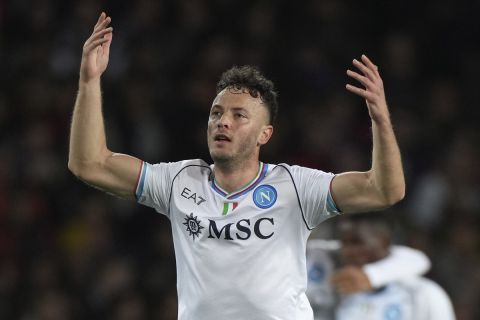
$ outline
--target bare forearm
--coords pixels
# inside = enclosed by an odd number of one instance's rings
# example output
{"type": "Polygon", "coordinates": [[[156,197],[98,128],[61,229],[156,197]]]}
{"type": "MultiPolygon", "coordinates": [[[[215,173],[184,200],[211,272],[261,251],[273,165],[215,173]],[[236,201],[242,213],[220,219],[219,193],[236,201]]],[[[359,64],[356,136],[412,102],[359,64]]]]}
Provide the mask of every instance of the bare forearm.
{"type": "Polygon", "coordinates": [[[70,136],[69,161],[69,166],[72,171],[77,171],[86,166],[101,162],[104,157],[109,153],[106,146],[105,130],[103,121],[100,82],[100,78],[87,83],[80,81],[79,90],[75,104],[73,113],[70,136]]]}
{"type": "Polygon", "coordinates": [[[373,145],[371,174],[374,187],[387,204],[393,204],[403,199],[405,192],[405,183],[403,170],[400,152],[391,123],[389,119],[381,121],[372,121],[373,145]]]}
{"type": "Polygon", "coordinates": [[[365,99],[372,123],[373,143],[372,166],[368,172],[347,172],[337,175],[332,183],[332,192],[336,197],[337,206],[344,212],[360,212],[384,209],[403,199],[405,192],[405,184],[400,152],[391,123],[382,80],[378,71],[378,67],[371,62],[366,56],[362,55],[361,62],[354,58],[353,63],[359,72],[347,70],[347,75],[359,82],[364,88],[349,84],[345,85],[347,90],[365,99]]]}
{"type": "Polygon", "coordinates": [[[108,27],[112,19],[102,11],[91,35],[84,43],[80,68],[79,90],[74,107],[70,136],[69,160],[68,167],[78,177],[89,184],[108,192],[124,198],[134,198],[137,177],[142,164],[140,160],[134,157],[122,154],[115,154],[107,149],[102,108],[102,101],[100,79],[108,64],[110,47],[112,40],[112,27],[108,27]]]}

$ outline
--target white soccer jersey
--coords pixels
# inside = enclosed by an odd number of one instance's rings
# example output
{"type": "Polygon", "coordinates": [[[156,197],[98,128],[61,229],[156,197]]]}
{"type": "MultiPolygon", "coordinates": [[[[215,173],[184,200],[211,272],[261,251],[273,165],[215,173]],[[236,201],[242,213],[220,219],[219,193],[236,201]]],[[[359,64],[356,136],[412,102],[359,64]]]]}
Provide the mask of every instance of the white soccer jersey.
{"type": "Polygon", "coordinates": [[[455,320],[453,307],[449,298],[443,289],[436,283],[428,279],[420,277],[416,277],[406,280],[388,285],[381,290],[369,293],[361,293],[348,296],[343,299],[337,310],[336,320],[349,320],[353,319],[374,320],[455,320]]]}
{"type": "Polygon", "coordinates": [[[211,167],[201,160],[190,160],[175,163],[143,164],[136,192],[138,201],[167,216],[171,222],[177,269],[178,311],[180,320],[226,319],[237,320],[245,319],[254,320],[313,320],[312,310],[305,294],[307,283],[306,260],[305,253],[307,239],[312,229],[321,222],[338,213],[329,191],[333,174],[297,166],[260,164],[256,178],[237,192],[228,194],[216,184],[211,167]]]}
{"type": "MultiPolygon", "coordinates": [[[[341,243],[335,240],[326,240],[314,239],[307,242],[307,259],[308,281],[307,295],[314,311],[315,320],[329,320],[334,319],[334,309],[338,303],[336,295],[332,286],[329,281],[334,271],[334,264],[332,254],[340,249],[341,243]]],[[[366,274],[373,288],[379,288],[395,282],[420,276],[428,271],[430,267],[430,261],[424,253],[415,249],[402,246],[392,246],[389,255],[381,260],[364,265],[363,270],[366,274]]]]}

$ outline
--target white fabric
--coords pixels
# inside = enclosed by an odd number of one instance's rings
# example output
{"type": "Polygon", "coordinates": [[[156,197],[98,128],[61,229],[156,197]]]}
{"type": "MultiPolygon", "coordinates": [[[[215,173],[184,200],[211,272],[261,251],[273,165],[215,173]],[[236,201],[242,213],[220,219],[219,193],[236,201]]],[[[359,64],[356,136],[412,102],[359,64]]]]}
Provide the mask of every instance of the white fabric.
{"type": "Polygon", "coordinates": [[[378,288],[394,281],[407,278],[416,275],[423,275],[430,269],[431,265],[429,258],[422,252],[415,249],[402,246],[392,246],[389,256],[377,262],[368,264],[363,266],[363,271],[366,273],[373,288],[378,288]]]}
{"type": "Polygon", "coordinates": [[[334,175],[315,170],[285,165],[269,165],[265,176],[252,188],[234,199],[228,199],[212,188],[212,168],[199,159],[180,162],[152,165],[145,163],[140,175],[137,190],[137,200],[170,218],[177,264],[178,311],[180,320],[229,319],[269,320],[313,320],[312,310],[305,294],[307,279],[305,251],[310,229],[322,221],[338,213],[327,205],[329,186],[334,175]],[[225,202],[236,203],[236,208],[225,216],[221,215],[225,202]]]}
{"type": "Polygon", "coordinates": [[[336,320],[349,320],[353,319],[372,320],[456,320],[451,302],[444,290],[435,283],[425,278],[418,277],[390,284],[385,287],[381,290],[369,293],[363,293],[351,295],[344,298],[337,309],[336,320]]]}

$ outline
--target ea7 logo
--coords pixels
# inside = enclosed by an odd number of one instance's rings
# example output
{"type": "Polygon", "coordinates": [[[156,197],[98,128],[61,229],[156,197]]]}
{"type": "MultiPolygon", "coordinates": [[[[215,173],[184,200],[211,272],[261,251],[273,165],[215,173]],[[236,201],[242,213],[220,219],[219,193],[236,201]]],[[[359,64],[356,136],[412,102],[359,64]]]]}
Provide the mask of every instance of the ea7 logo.
{"type": "Polygon", "coordinates": [[[246,240],[252,237],[252,230],[254,235],[258,238],[263,240],[271,238],[274,234],[273,228],[274,224],[274,218],[260,218],[254,222],[249,219],[242,219],[235,223],[228,223],[219,229],[217,225],[216,221],[209,219],[209,233],[208,238],[213,238],[229,240],[234,240],[234,238],[240,240],[246,240]],[[234,224],[236,228],[236,232],[233,234],[231,229],[234,224]]]}
{"type": "Polygon", "coordinates": [[[193,192],[189,188],[185,187],[182,191],[180,195],[186,199],[193,201],[195,204],[199,205],[206,201],[203,197],[199,195],[197,197],[197,193],[193,192]]]}

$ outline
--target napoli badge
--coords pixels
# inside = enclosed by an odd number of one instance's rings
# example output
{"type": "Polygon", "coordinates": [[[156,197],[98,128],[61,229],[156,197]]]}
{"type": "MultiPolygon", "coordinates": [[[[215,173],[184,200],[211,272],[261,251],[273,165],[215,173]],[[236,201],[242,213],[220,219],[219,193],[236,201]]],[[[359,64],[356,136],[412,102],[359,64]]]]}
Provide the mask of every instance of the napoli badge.
{"type": "Polygon", "coordinates": [[[384,319],[387,320],[400,320],[402,319],[402,315],[401,308],[399,304],[390,304],[385,308],[384,315],[384,319]]]}
{"type": "Polygon", "coordinates": [[[256,206],[262,209],[266,209],[272,207],[275,203],[277,199],[277,192],[275,188],[273,186],[269,185],[261,185],[256,188],[253,194],[253,200],[256,206]]]}

